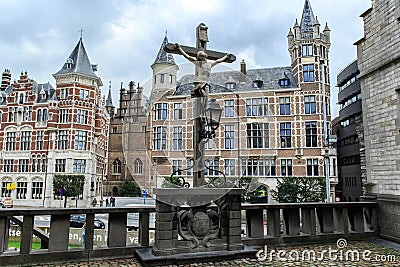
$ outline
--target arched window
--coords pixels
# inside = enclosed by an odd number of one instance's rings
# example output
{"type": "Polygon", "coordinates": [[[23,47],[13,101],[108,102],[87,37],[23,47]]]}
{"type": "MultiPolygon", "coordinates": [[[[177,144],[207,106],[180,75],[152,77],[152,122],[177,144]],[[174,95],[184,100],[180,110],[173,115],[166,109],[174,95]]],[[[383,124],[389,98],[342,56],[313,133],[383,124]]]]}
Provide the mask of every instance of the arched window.
{"type": "Polygon", "coordinates": [[[120,174],[121,172],[121,162],[118,158],[114,160],[113,165],[113,173],[116,174],[120,174]]]}
{"type": "Polygon", "coordinates": [[[137,174],[142,174],[143,172],[143,165],[142,161],[138,158],[134,161],[134,173],[137,174]]]}
{"type": "Polygon", "coordinates": [[[47,109],[43,109],[43,121],[47,121],[47,116],[48,112],[47,114],[47,109]]]}
{"type": "Polygon", "coordinates": [[[43,110],[39,109],[37,111],[37,121],[42,121],[42,111],[43,110]]]}
{"type": "Polygon", "coordinates": [[[24,95],[22,92],[19,96],[19,104],[23,104],[24,102],[24,95]]]}

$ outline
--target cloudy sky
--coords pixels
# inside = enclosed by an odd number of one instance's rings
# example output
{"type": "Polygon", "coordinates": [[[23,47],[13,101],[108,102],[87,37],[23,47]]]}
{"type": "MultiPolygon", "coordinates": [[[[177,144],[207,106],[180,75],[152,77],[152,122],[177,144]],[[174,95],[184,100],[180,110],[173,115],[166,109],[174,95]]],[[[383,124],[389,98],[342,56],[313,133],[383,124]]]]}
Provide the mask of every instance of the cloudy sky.
{"type": "MultiPolygon", "coordinates": [[[[155,59],[166,31],[170,42],[177,42],[191,46],[195,45],[195,28],[202,21],[208,26],[209,49],[235,54],[238,60],[228,68],[239,69],[239,62],[244,58],[248,69],[263,67],[289,66],[289,55],[287,49],[287,34],[297,18],[300,22],[304,0],[155,0],[84,0],[0,0],[0,37],[0,69],[10,69],[13,75],[13,79],[17,79],[21,70],[27,70],[30,77],[40,83],[49,81],[54,87],[55,83],[51,75],[59,70],[79,40],[81,28],[83,31],[83,40],[91,62],[98,64],[98,74],[103,80],[103,93],[108,92],[108,81],[112,81],[114,103],[117,103],[117,92],[122,81],[125,85],[131,80],[144,85],[151,77],[151,65],[155,59]]],[[[356,49],[352,44],[363,36],[362,19],[358,16],[370,6],[370,0],[311,0],[311,6],[323,28],[327,21],[331,31],[330,66],[331,70],[332,84],[336,84],[336,75],[342,68],[356,58],[356,49]]],[[[186,63],[186,59],[176,55],[174,60],[179,64],[186,63]]],[[[333,88],[333,94],[337,96],[337,88],[333,88]]],[[[331,103],[335,105],[337,98],[333,98],[331,103]]]]}

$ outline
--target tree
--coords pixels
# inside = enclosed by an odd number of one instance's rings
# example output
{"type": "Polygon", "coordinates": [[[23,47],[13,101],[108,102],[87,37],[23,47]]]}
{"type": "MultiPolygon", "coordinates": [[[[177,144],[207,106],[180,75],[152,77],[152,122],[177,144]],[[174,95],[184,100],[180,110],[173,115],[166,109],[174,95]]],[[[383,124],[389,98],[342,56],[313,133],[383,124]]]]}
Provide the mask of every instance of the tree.
{"type": "Polygon", "coordinates": [[[54,175],[53,182],[53,193],[56,195],[60,195],[60,189],[62,189],[63,194],[61,195],[65,196],[64,205],[65,208],[66,206],[67,197],[76,197],[76,199],[79,195],[83,194],[83,189],[85,180],[85,176],[83,175],[54,175]]]}
{"type": "Polygon", "coordinates": [[[278,184],[276,190],[271,190],[273,198],[280,203],[292,203],[315,202],[319,202],[324,201],[326,192],[325,191],[325,177],[297,177],[289,176],[278,179],[278,184]]]}
{"type": "Polygon", "coordinates": [[[125,179],[123,183],[119,189],[119,196],[126,197],[134,197],[141,196],[141,191],[137,184],[130,180],[125,179]]]}

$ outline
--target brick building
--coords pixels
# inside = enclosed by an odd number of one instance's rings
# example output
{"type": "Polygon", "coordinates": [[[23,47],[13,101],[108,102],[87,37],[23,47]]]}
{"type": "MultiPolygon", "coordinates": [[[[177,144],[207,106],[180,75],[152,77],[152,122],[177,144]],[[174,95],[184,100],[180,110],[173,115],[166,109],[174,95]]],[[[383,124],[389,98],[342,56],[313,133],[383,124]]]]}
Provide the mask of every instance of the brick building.
{"type": "MultiPolygon", "coordinates": [[[[211,86],[210,98],[215,98],[223,109],[220,126],[217,130],[216,137],[206,144],[206,166],[224,172],[228,177],[247,176],[256,177],[267,189],[269,202],[271,200],[270,189],[276,188],[277,177],[288,176],[324,176],[324,158],[328,152],[331,156],[330,172],[332,199],[334,194],[334,187],[337,181],[335,151],[324,147],[324,103],[326,103],[327,132],[330,128],[330,79],[329,64],[330,30],[327,25],[321,30],[320,24],[314,15],[308,0],[306,0],[300,24],[297,20],[288,35],[288,49],[291,59],[290,66],[247,70],[243,60],[240,71],[229,71],[212,73],[210,79],[211,86]]],[[[191,75],[184,76],[177,82],[177,66],[172,55],[165,52],[162,47],[168,42],[166,36],[153,66],[152,93],[150,98],[148,130],[150,134],[149,147],[151,154],[151,170],[155,170],[156,181],[152,184],[159,187],[163,182],[163,178],[171,175],[173,170],[183,170],[178,173],[191,183],[191,169],[185,170],[192,165],[193,151],[192,135],[193,129],[192,117],[193,101],[190,97],[190,92],[193,87],[191,75]]],[[[205,170],[206,177],[218,175],[212,170],[205,170]]]]}
{"type": "Polygon", "coordinates": [[[396,0],[385,1],[381,0],[371,0],[371,7],[361,15],[364,22],[364,37],[356,42],[358,66],[360,70],[360,74],[365,142],[366,179],[364,183],[364,198],[376,200],[380,204],[379,217],[380,235],[400,242],[400,178],[400,85],[399,81],[400,55],[400,1],[396,0]]]}
{"type": "Polygon", "coordinates": [[[101,187],[106,165],[107,136],[109,117],[103,105],[100,88],[102,81],[95,73],[97,65],[91,65],[81,38],[76,46],[59,71],[53,75],[56,81],[56,89],[48,83],[39,84],[28,76],[28,72],[22,72],[18,79],[12,83],[10,70],[3,71],[0,98],[0,116],[1,120],[0,129],[0,180],[1,196],[12,196],[16,205],[43,206],[49,207],[60,206],[59,196],[53,194],[53,177],[57,174],[85,174],[84,190],[77,201],[70,201],[71,205],[87,206],[93,197],[101,195],[101,187]],[[16,185],[15,190],[8,190],[6,185],[11,183],[16,185]]]}

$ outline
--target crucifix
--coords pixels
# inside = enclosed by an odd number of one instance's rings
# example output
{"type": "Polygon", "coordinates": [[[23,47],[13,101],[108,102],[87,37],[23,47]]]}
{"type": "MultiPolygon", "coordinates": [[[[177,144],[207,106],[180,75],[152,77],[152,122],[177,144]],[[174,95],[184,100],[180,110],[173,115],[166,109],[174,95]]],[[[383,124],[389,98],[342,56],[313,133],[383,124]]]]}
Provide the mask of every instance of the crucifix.
{"type": "Polygon", "coordinates": [[[205,126],[203,117],[204,115],[204,111],[208,102],[208,96],[210,87],[209,83],[209,79],[211,72],[211,68],[220,63],[224,62],[231,63],[235,61],[236,57],[233,55],[205,49],[209,38],[207,34],[208,27],[202,22],[196,29],[196,48],[187,46],[182,46],[176,43],[174,44],[170,43],[166,44],[164,50],[170,53],[182,55],[195,65],[195,75],[193,79],[193,83],[196,87],[192,90],[191,95],[194,99],[194,113],[193,111],[194,121],[193,144],[194,156],[193,186],[197,187],[205,185],[204,172],[204,142],[201,146],[202,141],[202,137],[201,133],[204,132],[205,126]]]}

